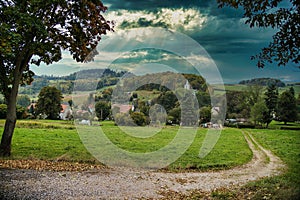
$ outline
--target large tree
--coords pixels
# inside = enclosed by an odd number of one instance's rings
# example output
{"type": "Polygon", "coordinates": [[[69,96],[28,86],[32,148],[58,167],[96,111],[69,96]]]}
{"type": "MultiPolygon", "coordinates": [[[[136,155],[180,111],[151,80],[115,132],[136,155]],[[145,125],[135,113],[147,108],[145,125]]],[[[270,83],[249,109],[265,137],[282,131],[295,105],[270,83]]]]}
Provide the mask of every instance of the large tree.
{"type": "Polygon", "coordinates": [[[299,69],[300,67],[299,65],[300,57],[299,51],[300,47],[300,37],[299,39],[300,32],[299,28],[300,14],[300,0],[229,0],[217,0],[219,7],[229,6],[237,9],[242,7],[244,11],[244,16],[246,19],[245,23],[250,25],[250,27],[271,27],[278,30],[273,37],[273,41],[270,42],[268,47],[263,48],[260,53],[252,57],[252,59],[258,59],[257,66],[260,67],[264,67],[266,62],[272,63],[273,61],[277,62],[279,66],[284,66],[290,62],[292,62],[296,64],[299,69]]]}
{"type": "Polygon", "coordinates": [[[103,121],[107,118],[108,118],[111,112],[111,106],[109,102],[104,101],[100,101],[96,103],[95,106],[96,115],[99,119],[99,120],[103,121]]]}
{"type": "Polygon", "coordinates": [[[289,90],[285,91],[279,96],[278,107],[278,117],[279,121],[283,121],[286,125],[287,122],[293,122],[297,120],[297,107],[294,89],[291,87],[289,90]]]}
{"type": "Polygon", "coordinates": [[[264,115],[264,121],[266,122],[266,126],[267,128],[269,124],[272,120],[275,113],[276,115],[277,110],[278,98],[278,90],[274,83],[272,84],[267,87],[267,91],[263,94],[265,94],[265,103],[268,109],[266,113],[264,115]]]}
{"type": "Polygon", "coordinates": [[[101,36],[111,29],[111,23],[104,18],[101,13],[107,10],[100,0],[49,0],[45,1],[41,0],[2,0],[0,3],[0,90],[6,99],[8,110],[0,147],[0,154],[6,156],[10,155],[11,149],[11,143],[16,121],[16,101],[19,85],[29,83],[32,81],[33,72],[29,69],[31,64],[40,65],[40,63],[50,64],[59,61],[62,57],[62,50],[67,50],[77,62],[90,61],[97,52],[94,50],[101,38],[101,36]]]}
{"type": "Polygon", "coordinates": [[[59,117],[60,112],[62,109],[61,103],[62,99],[62,95],[61,91],[54,87],[48,86],[42,88],[38,96],[37,107],[37,114],[44,114],[46,115],[48,119],[58,119],[59,117]]]}
{"type": "Polygon", "coordinates": [[[261,124],[265,123],[265,119],[264,116],[267,111],[268,110],[266,105],[264,101],[262,100],[258,100],[258,102],[254,104],[251,108],[251,118],[254,122],[256,126],[258,124],[256,123],[261,123],[261,124]]]}
{"type": "Polygon", "coordinates": [[[19,95],[17,98],[17,105],[27,108],[30,104],[31,103],[30,99],[28,95],[19,95]]]}

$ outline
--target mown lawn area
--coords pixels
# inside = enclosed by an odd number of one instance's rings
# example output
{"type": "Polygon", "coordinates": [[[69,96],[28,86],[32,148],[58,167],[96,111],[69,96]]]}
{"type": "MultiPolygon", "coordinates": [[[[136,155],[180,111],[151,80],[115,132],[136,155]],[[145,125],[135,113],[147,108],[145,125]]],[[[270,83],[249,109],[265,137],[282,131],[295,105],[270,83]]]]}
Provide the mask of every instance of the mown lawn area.
{"type": "MultiPolygon", "coordinates": [[[[61,160],[73,162],[82,162],[95,163],[95,159],[86,149],[82,143],[74,125],[72,122],[64,121],[34,120],[19,120],[13,137],[12,150],[12,155],[10,159],[32,159],[55,160],[61,160]]],[[[202,170],[221,169],[228,168],[245,163],[251,159],[252,154],[240,130],[236,129],[225,129],[222,133],[215,147],[205,158],[201,159],[198,157],[200,148],[205,137],[207,129],[198,129],[194,141],[187,151],[175,162],[167,168],[173,171],[187,170],[202,170]]],[[[104,132],[111,141],[119,147],[134,152],[150,152],[161,148],[170,142],[176,135],[178,128],[173,126],[163,128],[161,131],[149,138],[138,138],[129,136],[122,132],[118,126],[115,126],[113,122],[104,122],[102,128],[104,132]]],[[[2,134],[4,121],[0,121],[0,134],[2,134]]],[[[101,127],[92,127],[97,130],[101,127]]]]}

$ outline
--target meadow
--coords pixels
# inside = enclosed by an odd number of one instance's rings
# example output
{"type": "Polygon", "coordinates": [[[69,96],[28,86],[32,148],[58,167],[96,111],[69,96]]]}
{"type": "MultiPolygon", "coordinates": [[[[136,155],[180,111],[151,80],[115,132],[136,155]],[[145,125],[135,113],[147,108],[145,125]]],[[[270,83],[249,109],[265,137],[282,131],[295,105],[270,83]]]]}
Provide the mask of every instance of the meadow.
{"type": "MultiPolygon", "coordinates": [[[[12,155],[9,159],[26,159],[59,160],[73,162],[81,162],[96,163],[100,164],[86,149],[81,140],[73,123],[69,121],[27,120],[19,120],[17,123],[12,144],[12,155]]],[[[223,131],[215,147],[210,154],[203,159],[198,158],[199,151],[208,129],[198,129],[194,141],[185,153],[175,162],[168,167],[168,170],[174,171],[183,170],[196,170],[219,169],[228,168],[242,164],[250,160],[252,156],[252,154],[240,130],[236,129],[227,129],[223,131]]],[[[104,122],[101,127],[111,141],[119,147],[126,150],[136,152],[149,152],[157,150],[169,143],[175,136],[178,130],[177,126],[171,126],[163,129],[152,137],[144,138],[131,137],[121,131],[119,127],[115,126],[113,122],[104,122]]],[[[4,121],[0,120],[0,131],[2,135],[4,121]]],[[[95,130],[101,128],[96,126],[95,130]]]]}
{"type": "MultiPolygon", "coordinates": [[[[279,130],[281,123],[271,123],[271,129],[247,129],[261,145],[270,150],[284,161],[288,167],[282,175],[262,179],[258,181],[250,182],[245,186],[229,190],[215,190],[209,196],[214,199],[297,199],[300,193],[300,134],[298,130],[279,130]]],[[[18,120],[14,135],[12,146],[12,157],[2,159],[23,159],[91,163],[97,165],[102,165],[86,149],[82,142],[72,121],[28,120],[18,120]]],[[[227,128],[223,130],[219,139],[213,150],[203,159],[198,158],[199,151],[206,134],[207,129],[199,128],[196,133],[194,141],[185,153],[175,162],[164,170],[175,172],[186,171],[207,171],[225,169],[240,165],[249,161],[252,157],[252,153],[248,146],[240,129],[232,128],[227,128]]],[[[161,148],[172,140],[178,131],[178,126],[171,126],[163,128],[160,132],[153,136],[148,138],[138,138],[129,136],[122,132],[118,126],[115,126],[113,122],[103,122],[101,127],[112,142],[119,147],[130,151],[139,152],[147,152],[154,151],[161,148]]],[[[196,199],[200,195],[195,191],[188,199],[196,199]]],[[[0,120],[0,135],[3,130],[4,120],[0,120]]],[[[92,128],[101,128],[96,126],[92,128]]]]}

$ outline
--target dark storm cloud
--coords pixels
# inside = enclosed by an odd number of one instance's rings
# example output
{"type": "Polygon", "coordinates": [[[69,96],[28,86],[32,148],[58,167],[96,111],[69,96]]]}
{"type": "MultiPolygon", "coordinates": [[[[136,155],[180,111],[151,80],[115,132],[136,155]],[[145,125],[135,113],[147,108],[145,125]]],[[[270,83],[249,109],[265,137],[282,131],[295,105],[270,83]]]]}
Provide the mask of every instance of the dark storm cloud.
{"type": "MultiPolygon", "coordinates": [[[[235,9],[227,7],[219,9],[216,0],[103,0],[104,5],[109,8],[106,14],[106,19],[115,21],[115,33],[119,33],[127,29],[145,27],[157,27],[164,28],[186,34],[198,42],[210,55],[215,61],[226,83],[227,82],[237,82],[243,79],[249,79],[253,77],[267,77],[284,78],[285,81],[299,81],[299,70],[295,72],[287,67],[283,68],[279,68],[274,64],[264,69],[258,69],[255,65],[255,61],[251,61],[250,57],[260,52],[261,48],[266,47],[271,40],[276,30],[259,28],[249,28],[249,25],[244,25],[243,13],[243,9],[235,9]]],[[[59,65],[66,66],[65,75],[71,71],[83,67],[74,62],[70,65],[69,53],[64,53],[65,57],[59,65]]],[[[110,45],[112,52],[106,52],[99,62],[106,63],[112,56],[119,47],[123,45],[123,41],[118,41],[110,45]]],[[[46,68],[39,68],[37,67],[33,70],[38,74],[53,74],[54,71],[46,68]]],[[[120,60],[125,63],[131,59],[136,59],[133,61],[148,60],[154,55],[149,53],[146,57],[136,57],[120,60]]],[[[179,63],[177,59],[164,59],[165,64],[175,65],[179,63]]],[[[279,6],[284,7],[289,6],[289,0],[279,6]]],[[[149,38],[156,40],[158,35],[149,35],[149,38]]],[[[64,73],[58,70],[57,75],[61,75],[64,73]]],[[[135,43],[125,44],[129,46],[135,43]]],[[[178,47],[183,47],[179,43],[178,47]]],[[[179,64],[184,65],[184,63],[179,64]]]]}
{"type": "MultiPolygon", "coordinates": [[[[276,30],[270,29],[249,28],[249,25],[245,24],[245,19],[243,19],[243,9],[235,9],[227,7],[219,9],[215,0],[211,1],[192,0],[190,1],[169,0],[165,1],[161,0],[144,1],[130,0],[114,0],[109,2],[109,10],[119,12],[117,18],[121,20],[117,24],[117,28],[124,29],[143,27],[160,27],[175,30],[188,35],[194,39],[207,50],[213,59],[215,59],[226,81],[235,80],[240,80],[248,75],[253,76],[259,75],[272,76],[276,75],[274,70],[266,69],[263,71],[257,71],[256,62],[250,60],[250,57],[260,52],[261,49],[269,44],[276,30]],[[187,20],[178,20],[183,18],[186,17],[187,20]],[[189,22],[184,25],[183,21],[189,22]]],[[[287,76],[290,72],[286,70],[280,73],[291,79],[298,79],[291,76],[287,76]]]]}
{"type": "Polygon", "coordinates": [[[199,0],[105,0],[103,4],[108,4],[110,5],[110,9],[114,10],[118,9],[135,10],[146,10],[144,9],[150,10],[154,10],[158,8],[170,8],[191,7],[201,7],[206,8],[204,7],[208,7],[215,1],[199,0]]]}
{"type": "Polygon", "coordinates": [[[227,7],[220,9],[218,7],[216,0],[144,0],[146,1],[140,0],[107,0],[103,2],[109,5],[109,10],[118,10],[122,9],[129,10],[148,10],[153,11],[162,8],[196,8],[210,15],[214,16],[218,16],[222,18],[241,18],[243,15],[243,9],[235,9],[227,7]]]}

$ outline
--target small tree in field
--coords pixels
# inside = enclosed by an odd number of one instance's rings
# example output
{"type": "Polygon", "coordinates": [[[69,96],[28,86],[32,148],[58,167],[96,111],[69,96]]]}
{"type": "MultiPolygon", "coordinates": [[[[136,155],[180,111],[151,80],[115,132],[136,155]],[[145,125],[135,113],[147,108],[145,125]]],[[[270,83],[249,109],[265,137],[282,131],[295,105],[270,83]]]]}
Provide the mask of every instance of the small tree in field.
{"type": "Polygon", "coordinates": [[[264,113],[264,120],[266,123],[266,128],[270,124],[273,118],[273,114],[276,113],[277,113],[278,95],[278,91],[276,86],[274,85],[276,84],[272,84],[267,87],[267,91],[263,94],[265,94],[265,103],[268,109],[266,113],[264,113]]]}
{"type": "Polygon", "coordinates": [[[59,114],[62,109],[61,104],[62,96],[61,91],[54,87],[47,86],[42,88],[38,96],[37,109],[37,113],[40,114],[44,114],[46,115],[48,119],[57,119],[59,118],[59,114]]]}
{"type": "Polygon", "coordinates": [[[34,73],[30,69],[31,63],[39,66],[42,62],[48,65],[54,62],[58,62],[62,57],[62,50],[66,50],[70,52],[74,59],[78,62],[90,61],[97,52],[94,50],[101,38],[101,36],[111,29],[111,24],[100,14],[107,9],[100,0],[80,0],[76,1],[66,0],[25,0],[21,1],[5,0],[0,1],[0,91],[4,96],[7,103],[7,113],[5,125],[1,141],[0,150],[0,155],[9,156],[11,151],[11,143],[16,121],[16,99],[18,92],[19,84],[28,84],[32,82],[34,73]]]}
{"type": "Polygon", "coordinates": [[[100,101],[95,104],[96,117],[97,115],[98,119],[102,121],[109,117],[111,111],[111,107],[110,103],[104,101],[100,101]]]}
{"type": "Polygon", "coordinates": [[[297,107],[295,95],[294,90],[292,87],[290,89],[282,93],[279,98],[278,107],[278,119],[286,124],[288,123],[286,122],[295,122],[297,119],[297,107]]]}
{"type": "Polygon", "coordinates": [[[254,121],[255,125],[259,123],[263,124],[264,122],[265,124],[265,118],[264,114],[268,112],[267,106],[266,106],[264,101],[260,100],[258,102],[254,104],[254,105],[251,109],[251,119],[254,121]]]}

